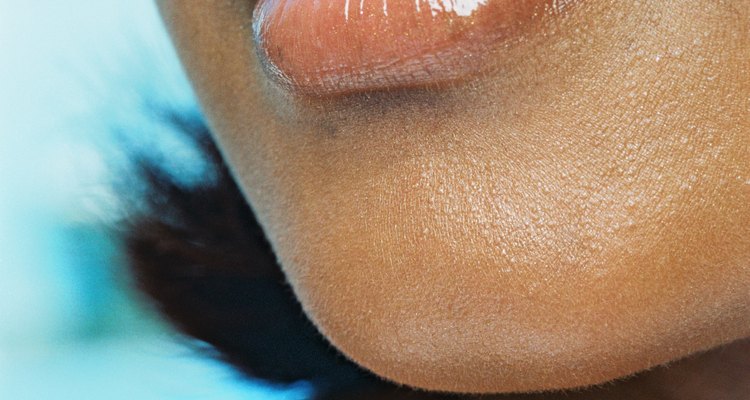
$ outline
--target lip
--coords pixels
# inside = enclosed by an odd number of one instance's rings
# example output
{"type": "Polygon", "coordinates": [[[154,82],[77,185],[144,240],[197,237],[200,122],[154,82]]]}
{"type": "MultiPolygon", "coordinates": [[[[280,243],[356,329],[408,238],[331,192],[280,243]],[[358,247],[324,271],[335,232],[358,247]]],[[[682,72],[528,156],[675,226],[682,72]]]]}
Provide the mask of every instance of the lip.
{"type": "Polygon", "coordinates": [[[257,48],[267,74],[276,82],[289,91],[304,95],[326,97],[364,91],[423,86],[458,80],[483,70],[498,45],[523,34],[529,24],[543,15],[556,13],[559,5],[573,1],[545,0],[303,0],[260,0],[255,9],[253,27],[257,48]]]}

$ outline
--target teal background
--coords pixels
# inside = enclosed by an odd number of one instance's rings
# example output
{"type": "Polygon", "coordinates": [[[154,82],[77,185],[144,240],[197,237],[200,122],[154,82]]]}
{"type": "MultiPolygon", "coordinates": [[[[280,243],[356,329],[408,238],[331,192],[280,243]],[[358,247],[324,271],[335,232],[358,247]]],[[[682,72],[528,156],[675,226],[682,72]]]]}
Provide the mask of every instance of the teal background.
{"type": "Polygon", "coordinates": [[[188,179],[201,171],[194,153],[149,114],[149,105],[167,105],[179,110],[195,110],[194,98],[150,0],[44,1],[0,0],[0,399],[306,399],[310,389],[303,384],[281,389],[242,380],[230,369],[192,351],[185,341],[164,325],[132,291],[124,270],[115,233],[123,217],[119,195],[111,183],[120,181],[127,161],[120,147],[124,135],[131,144],[170,153],[170,168],[188,179]]]}

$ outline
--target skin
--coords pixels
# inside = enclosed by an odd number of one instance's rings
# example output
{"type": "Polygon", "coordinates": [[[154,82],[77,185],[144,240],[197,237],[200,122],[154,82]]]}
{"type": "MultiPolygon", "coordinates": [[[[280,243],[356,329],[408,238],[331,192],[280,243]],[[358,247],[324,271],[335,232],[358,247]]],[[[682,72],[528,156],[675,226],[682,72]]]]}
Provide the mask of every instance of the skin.
{"type": "MultiPolygon", "coordinates": [[[[530,29],[522,39],[499,49],[488,72],[468,80],[424,88],[381,91],[327,98],[294,95],[277,85],[264,73],[252,38],[250,0],[160,1],[161,10],[227,160],[256,213],[306,313],[329,340],[355,362],[388,379],[419,388],[468,393],[520,392],[580,387],[604,382],[750,336],[750,15],[750,1],[587,1],[530,29]]],[[[698,376],[728,398],[742,385],[718,380],[723,365],[747,365],[747,342],[738,342],[740,351],[665,372],[660,370],[610,390],[612,398],[648,389],[667,397],[684,385],[679,377],[698,376]]]]}

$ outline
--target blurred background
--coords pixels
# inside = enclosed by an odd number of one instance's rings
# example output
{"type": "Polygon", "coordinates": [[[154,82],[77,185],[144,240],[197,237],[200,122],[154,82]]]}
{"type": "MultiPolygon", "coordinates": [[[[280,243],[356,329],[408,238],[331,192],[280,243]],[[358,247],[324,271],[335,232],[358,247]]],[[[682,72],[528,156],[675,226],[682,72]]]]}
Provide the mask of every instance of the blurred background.
{"type": "Polygon", "coordinates": [[[123,264],[116,235],[123,210],[111,183],[121,180],[126,160],[122,148],[123,138],[132,145],[169,152],[172,170],[189,179],[200,165],[192,151],[147,111],[154,105],[195,112],[197,106],[151,0],[45,1],[0,0],[0,399],[304,399],[310,391],[303,383],[289,388],[276,388],[240,379],[233,370],[192,351],[185,341],[158,319],[148,305],[133,292],[123,264]]]}

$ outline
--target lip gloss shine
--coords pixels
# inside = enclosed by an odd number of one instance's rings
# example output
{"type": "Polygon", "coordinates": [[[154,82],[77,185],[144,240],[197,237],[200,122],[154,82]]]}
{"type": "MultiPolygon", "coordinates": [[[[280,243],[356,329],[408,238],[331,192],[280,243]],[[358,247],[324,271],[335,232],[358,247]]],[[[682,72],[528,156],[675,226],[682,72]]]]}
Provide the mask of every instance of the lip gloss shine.
{"type": "Polygon", "coordinates": [[[527,24],[543,14],[556,11],[557,4],[566,0],[259,0],[254,13],[253,29],[258,50],[266,70],[274,80],[289,90],[298,94],[325,97],[370,90],[382,90],[397,87],[414,87],[460,79],[480,70],[494,45],[522,33],[527,24]]]}

